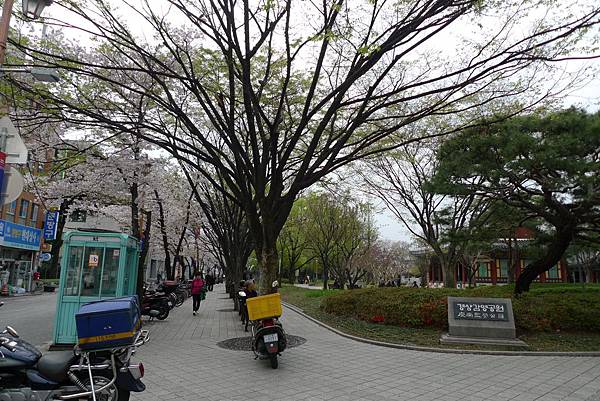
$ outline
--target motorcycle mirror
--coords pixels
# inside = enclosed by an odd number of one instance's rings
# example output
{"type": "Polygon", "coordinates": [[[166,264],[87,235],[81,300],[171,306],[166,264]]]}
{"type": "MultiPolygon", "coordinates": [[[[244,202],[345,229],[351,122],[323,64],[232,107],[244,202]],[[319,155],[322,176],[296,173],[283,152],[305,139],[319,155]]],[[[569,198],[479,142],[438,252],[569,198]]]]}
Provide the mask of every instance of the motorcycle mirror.
{"type": "Polygon", "coordinates": [[[239,291],[238,294],[240,297],[246,297],[246,293],[243,291],[239,291]]]}
{"type": "Polygon", "coordinates": [[[10,326],[6,326],[6,331],[12,336],[18,338],[19,336],[16,330],[10,326]]]}

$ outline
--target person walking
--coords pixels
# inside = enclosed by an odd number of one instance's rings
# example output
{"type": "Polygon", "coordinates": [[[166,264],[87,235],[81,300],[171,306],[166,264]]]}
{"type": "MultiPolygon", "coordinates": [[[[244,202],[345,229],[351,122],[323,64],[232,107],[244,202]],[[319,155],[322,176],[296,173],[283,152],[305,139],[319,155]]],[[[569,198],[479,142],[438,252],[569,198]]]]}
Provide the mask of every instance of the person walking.
{"type": "Polygon", "coordinates": [[[203,280],[201,272],[195,271],[194,278],[192,282],[191,292],[193,299],[193,315],[195,316],[200,306],[202,293],[203,288],[205,284],[204,280],[203,280]]]}

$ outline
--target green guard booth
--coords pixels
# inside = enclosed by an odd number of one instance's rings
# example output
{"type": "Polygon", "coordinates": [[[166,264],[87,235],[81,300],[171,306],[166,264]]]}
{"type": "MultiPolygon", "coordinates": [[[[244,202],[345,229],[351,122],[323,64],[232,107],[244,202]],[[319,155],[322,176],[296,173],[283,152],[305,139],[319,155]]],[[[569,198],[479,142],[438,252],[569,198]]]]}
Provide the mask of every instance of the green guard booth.
{"type": "Polygon", "coordinates": [[[137,239],[126,234],[104,231],[80,231],[66,232],[63,237],[63,247],[59,291],[54,326],[53,339],[55,345],[62,345],[75,344],[77,340],[75,316],[81,305],[93,301],[131,295],[136,293],[137,270],[139,254],[139,243],[137,239]]]}

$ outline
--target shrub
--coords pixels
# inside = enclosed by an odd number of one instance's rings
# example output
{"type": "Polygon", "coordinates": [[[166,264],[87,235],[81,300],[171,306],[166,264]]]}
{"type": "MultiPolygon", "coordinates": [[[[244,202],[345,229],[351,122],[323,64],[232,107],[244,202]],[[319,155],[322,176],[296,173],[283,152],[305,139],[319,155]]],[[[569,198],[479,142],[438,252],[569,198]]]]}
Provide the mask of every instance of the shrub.
{"type": "Polygon", "coordinates": [[[335,292],[331,294],[323,294],[321,309],[325,312],[345,317],[368,321],[374,316],[383,316],[385,324],[416,328],[425,327],[447,328],[447,296],[501,298],[512,298],[516,326],[519,331],[533,332],[558,330],[591,332],[600,331],[600,287],[586,289],[573,285],[541,285],[535,287],[528,293],[516,298],[512,297],[513,286],[489,286],[466,290],[444,289],[374,288],[335,292]]]}

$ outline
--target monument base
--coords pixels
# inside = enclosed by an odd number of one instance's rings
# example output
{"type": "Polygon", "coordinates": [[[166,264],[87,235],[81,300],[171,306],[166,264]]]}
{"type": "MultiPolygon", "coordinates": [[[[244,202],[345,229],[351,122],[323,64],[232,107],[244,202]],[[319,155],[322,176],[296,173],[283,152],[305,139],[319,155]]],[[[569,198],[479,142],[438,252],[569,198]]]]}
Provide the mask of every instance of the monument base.
{"type": "Polygon", "coordinates": [[[526,348],[529,346],[526,343],[518,339],[496,338],[472,337],[453,336],[449,334],[443,334],[440,339],[440,343],[445,344],[466,344],[485,345],[504,346],[526,348]]]}

